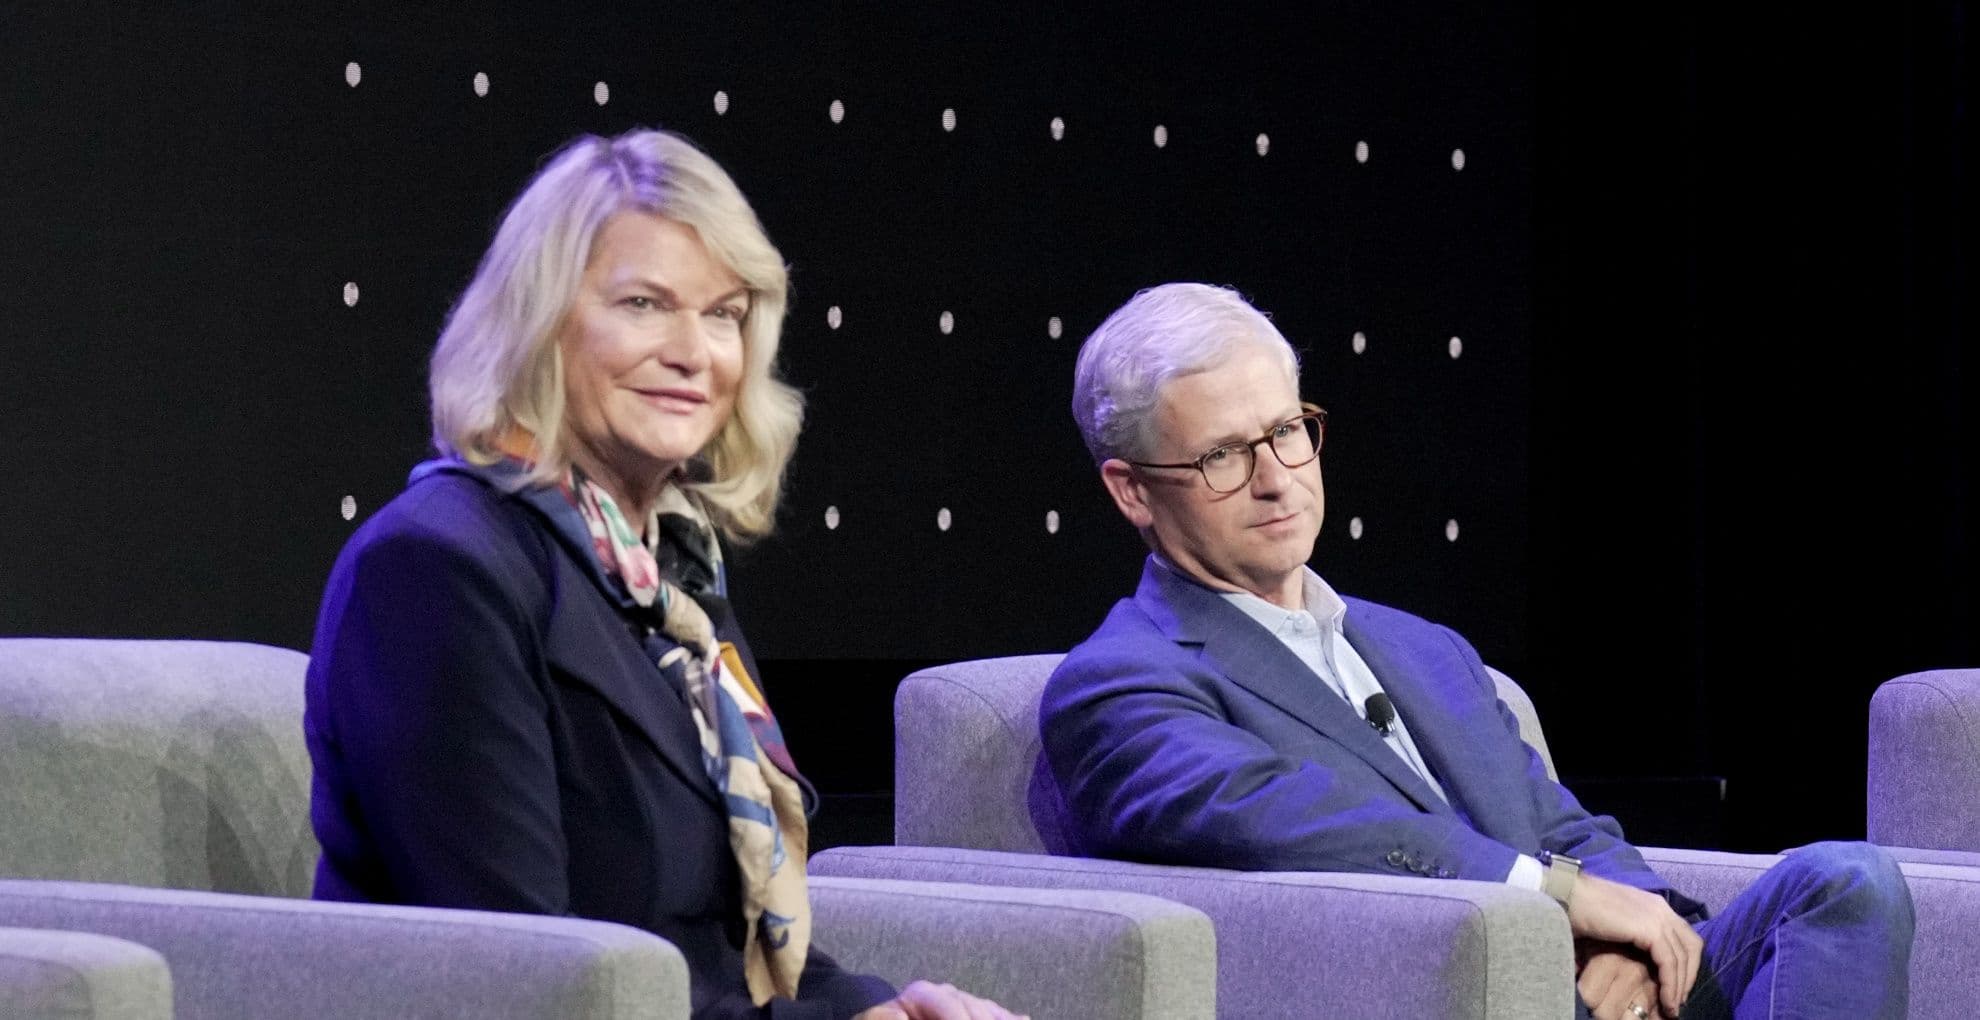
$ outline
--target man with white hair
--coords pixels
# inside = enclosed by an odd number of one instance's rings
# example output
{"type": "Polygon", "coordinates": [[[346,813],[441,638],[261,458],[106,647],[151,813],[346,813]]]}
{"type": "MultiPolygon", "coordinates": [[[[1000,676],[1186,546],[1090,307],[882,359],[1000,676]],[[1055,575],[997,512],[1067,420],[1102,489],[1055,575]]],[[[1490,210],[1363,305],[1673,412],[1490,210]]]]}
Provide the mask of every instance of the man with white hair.
{"type": "Polygon", "coordinates": [[[1903,1017],[1914,914],[1901,874],[1885,852],[1864,844],[1822,843],[1793,852],[1713,919],[1651,870],[1611,818],[1590,816],[1522,741],[1476,651],[1453,631],[1393,609],[1337,595],[1307,564],[1325,512],[1320,455],[1327,414],[1300,399],[1297,356],[1269,320],[1229,289],[1173,283],[1138,293],[1088,338],[1077,361],[1073,412],[1113,501],[1151,548],[1140,585],[1058,668],[1045,691],[1040,721],[1074,849],[1087,855],[1260,870],[1352,871],[1505,882],[1547,893],[1563,907],[1577,944],[1577,1015],[1610,1020],[1712,1016],[1903,1017]]]}

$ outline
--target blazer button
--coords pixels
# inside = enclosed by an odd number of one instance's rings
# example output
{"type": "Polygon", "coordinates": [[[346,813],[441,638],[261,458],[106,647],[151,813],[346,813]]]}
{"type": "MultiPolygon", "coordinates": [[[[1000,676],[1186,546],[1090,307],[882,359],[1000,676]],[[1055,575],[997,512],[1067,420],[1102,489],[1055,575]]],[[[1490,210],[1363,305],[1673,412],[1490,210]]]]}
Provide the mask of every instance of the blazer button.
{"type": "Polygon", "coordinates": [[[1405,862],[1405,855],[1398,849],[1389,851],[1385,858],[1388,864],[1399,867],[1404,866],[1405,862]]]}

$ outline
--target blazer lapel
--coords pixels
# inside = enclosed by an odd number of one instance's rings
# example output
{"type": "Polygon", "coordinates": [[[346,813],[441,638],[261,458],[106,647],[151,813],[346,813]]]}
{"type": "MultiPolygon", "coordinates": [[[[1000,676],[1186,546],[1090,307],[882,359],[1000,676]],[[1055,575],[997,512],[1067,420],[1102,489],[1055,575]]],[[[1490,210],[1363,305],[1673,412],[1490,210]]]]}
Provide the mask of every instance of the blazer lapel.
{"type": "Polygon", "coordinates": [[[546,638],[545,656],[555,666],[592,689],[628,720],[688,786],[719,807],[722,798],[703,764],[703,749],[684,693],[668,682],[649,659],[619,613],[607,603],[588,577],[579,573],[559,544],[556,590],[558,600],[546,638]]]}
{"type": "Polygon", "coordinates": [[[1495,713],[1488,719],[1460,710],[1477,696],[1451,687],[1449,678],[1462,678],[1470,684],[1469,670],[1449,645],[1426,647],[1403,642],[1378,628],[1367,627],[1352,599],[1344,627],[1349,642],[1361,656],[1390,697],[1420,754],[1474,828],[1502,840],[1513,834],[1494,831],[1491,820],[1519,814],[1495,809],[1497,790],[1489,781],[1494,769],[1476,761],[1465,735],[1484,725],[1501,726],[1495,713]]]}
{"type": "Polygon", "coordinates": [[[1381,738],[1356,711],[1277,638],[1213,592],[1156,565],[1151,556],[1135,599],[1165,634],[1180,644],[1200,644],[1202,656],[1217,672],[1360,757],[1421,809],[1435,813],[1451,813],[1450,807],[1381,738]]]}
{"type": "Polygon", "coordinates": [[[533,515],[550,534],[555,605],[551,611],[544,655],[550,663],[597,692],[638,730],[688,786],[719,807],[724,799],[702,764],[703,752],[685,693],[666,681],[646,655],[621,614],[599,589],[600,573],[595,563],[577,558],[592,556],[587,531],[555,488],[512,485],[522,470],[509,461],[483,466],[452,459],[440,459],[416,465],[408,483],[439,472],[461,474],[512,498],[525,514],[533,515]]]}

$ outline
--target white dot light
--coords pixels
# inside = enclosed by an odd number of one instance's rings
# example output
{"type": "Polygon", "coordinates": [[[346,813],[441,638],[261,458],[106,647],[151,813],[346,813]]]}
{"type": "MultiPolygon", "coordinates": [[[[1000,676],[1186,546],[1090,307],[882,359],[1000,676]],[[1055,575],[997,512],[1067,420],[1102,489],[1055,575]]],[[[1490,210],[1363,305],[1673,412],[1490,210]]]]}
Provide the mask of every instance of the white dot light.
{"type": "Polygon", "coordinates": [[[475,94],[479,97],[486,97],[490,88],[490,80],[486,72],[477,72],[472,79],[472,87],[475,94]]]}
{"type": "Polygon", "coordinates": [[[1449,339],[1448,346],[1449,357],[1455,360],[1461,356],[1463,349],[1463,343],[1460,337],[1453,336],[1449,339]]]}
{"type": "Polygon", "coordinates": [[[1452,151],[1451,158],[1451,165],[1455,171],[1461,171],[1465,168],[1466,162],[1466,156],[1463,148],[1457,148],[1452,151]]]}
{"type": "Polygon", "coordinates": [[[602,107],[608,103],[610,98],[610,90],[608,84],[602,81],[597,81],[594,86],[593,97],[596,104],[602,107]]]}
{"type": "Polygon", "coordinates": [[[949,508],[943,507],[938,511],[937,520],[938,529],[945,532],[950,529],[952,521],[952,516],[949,508]]]}
{"type": "Polygon", "coordinates": [[[840,523],[840,510],[834,505],[827,507],[824,513],[824,521],[828,530],[836,530],[840,523]]]}
{"type": "Polygon", "coordinates": [[[726,90],[719,90],[714,93],[712,100],[713,108],[717,115],[721,116],[726,114],[730,105],[730,98],[726,90]]]}
{"type": "Polygon", "coordinates": [[[358,86],[362,77],[362,71],[360,65],[355,61],[347,63],[344,72],[344,77],[348,86],[354,88],[358,86]]]}
{"type": "Polygon", "coordinates": [[[1065,132],[1065,123],[1063,119],[1055,116],[1050,123],[1050,134],[1054,141],[1062,140],[1065,132]]]}
{"type": "Polygon", "coordinates": [[[1454,543],[1458,540],[1459,534],[1459,524],[1454,518],[1446,521],[1444,531],[1447,541],[1454,543]]]}
{"type": "Polygon", "coordinates": [[[842,325],[842,312],[840,306],[834,305],[828,308],[826,315],[826,320],[830,329],[837,330],[842,325]]]}
{"type": "Polygon", "coordinates": [[[1045,518],[1045,528],[1049,534],[1056,534],[1059,529],[1060,523],[1060,518],[1059,514],[1055,509],[1046,513],[1045,518]]]}
{"type": "Polygon", "coordinates": [[[358,285],[354,282],[347,282],[343,288],[342,294],[344,303],[349,307],[353,307],[358,303],[360,294],[358,285]]]}
{"type": "Polygon", "coordinates": [[[1364,530],[1363,520],[1358,516],[1350,518],[1348,528],[1350,538],[1354,540],[1358,540],[1362,537],[1364,530]]]}
{"type": "Polygon", "coordinates": [[[1153,140],[1154,144],[1157,148],[1161,148],[1165,147],[1168,141],[1168,131],[1165,125],[1157,125],[1153,131],[1153,140]]]}
{"type": "Polygon", "coordinates": [[[845,116],[845,106],[842,100],[838,99],[834,99],[831,103],[828,109],[828,117],[835,124],[842,123],[845,116]]]}
{"type": "Polygon", "coordinates": [[[953,132],[957,124],[957,118],[955,112],[952,108],[945,108],[942,113],[941,122],[944,132],[953,132]]]}
{"type": "Polygon", "coordinates": [[[343,520],[350,521],[354,519],[357,508],[355,498],[351,495],[345,495],[340,502],[340,513],[343,520]]]}
{"type": "Polygon", "coordinates": [[[1369,145],[1364,141],[1357,141],[1354,154],[1357,162],[1364,164],[1368,161],[1370,154],[1369,145]]]}
{"type": "Polygon", "coordinates": [[[1262,158],[1268,154],[1270,147],[1270,140],[1268,135],[1264,133],[1260,133],[1255,140],[1257,154],[1262,158]]]}
{"type": "Polygon", "coordinates": [[[1367,346],[1367,338],[1364,332],[1357,331],[1353,334],[1351,343],[1353,351],[1358,355],[1365,353],[1367,346]]]}
{"type": "Polygon", "coordinates": [[[947,335],[951,334],[954,327],[954,318],[951,312],[945,310],[941,314],[939,320],[939,328],[942,334],[947,335]]]}
{"type": "Polygon", "coordinates": [[[1047,327],[1048,336],[1053,339],[1058,339],[1062,336],[1063,326],[1061,319],[1057,316],[1053,316],[1048,320],[1047,327]]]}

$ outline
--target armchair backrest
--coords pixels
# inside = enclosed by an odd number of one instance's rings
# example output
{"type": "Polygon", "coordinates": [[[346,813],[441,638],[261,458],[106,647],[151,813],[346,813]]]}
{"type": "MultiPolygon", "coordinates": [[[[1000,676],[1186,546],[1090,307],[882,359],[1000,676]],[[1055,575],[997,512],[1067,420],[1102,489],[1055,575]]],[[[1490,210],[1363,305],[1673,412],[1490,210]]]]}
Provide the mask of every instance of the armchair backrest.
{"type": "Polygon", "coordinates": [[[308,818],[311,768],[302,733],[304,654],[255,644],[190,641],[59,639],[0,639],[0,877],[90,881],[307,898],[318,853],[308,818]]]}
{"type": "MultiPolygon", "coordinates": [[[[895,843],[904,846],[939,846],[1035,853],[1062,853],[1068,848],[1057,820],[1060,801],[1043,759],[1038,722],[1042,688],[1064,656],[1048,654],[965,661],[921,670],[904,679],[895,696],[895,843]]],[[[1531,701],[1510,677],[1490,669],[1502,699],[1517,717],[1523,739],[1538,752],[1551,777],[1555,771],[1531,701]]]]}
{"type": "Polygon", "coordinates": [[[1947,669],[1908,674],[1882,683],[1871,699],[1869,723],[1866,818],[1869,841],[1883,845],[1972,852],[1980,851],[1980,669],[1947,669]]]}
{"type": "Polygon", "coordinates": [[[904,846],[941,846],[1034,853],[1052,852],[1065,845],[1053,821],[1057,816],[1057,794],[1044,767],[1038,721],[1042,689],[1063,655],[1049,654],[965,661],[921,670],[905,678],[895,694],[895,843],[904,846]]]}
{"type": "Polygon", "coordinates": [[[1558,782],[1558,776],[1534,705],[1524,690],[1507,675],[1488,665],[1486,670],[1493,678],[1499,699],[1511,710],[1517,720],[1521,739],[1538,754],[1549,778],[1558,782]]]}

